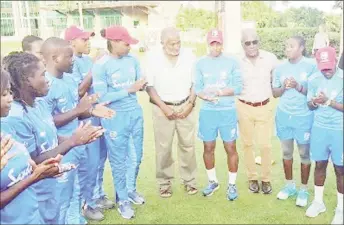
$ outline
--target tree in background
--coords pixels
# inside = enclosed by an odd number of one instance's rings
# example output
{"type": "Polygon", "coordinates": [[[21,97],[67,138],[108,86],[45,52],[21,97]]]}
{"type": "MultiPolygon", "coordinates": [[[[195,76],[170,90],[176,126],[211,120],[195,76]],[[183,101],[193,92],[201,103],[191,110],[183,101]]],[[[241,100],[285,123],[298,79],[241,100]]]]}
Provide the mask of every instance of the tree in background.
{"type": "Polygon", "coordinates": [[[256,21],[257,27],[257,28],[274,27],[285,27],[286,25],[281,16],[281,13],[275,11],[262,1],[242,1],[241,4],[241,8],[242,16],[243,20],[250,21],[256,21]]]}
{"type": "Polygon", "coordinates": [[[325,22],[324,19],[324,13],[315,8],[307,7],[301,7],[299,8],[290,8],[285,11],[282,16],[283,20],[287,23],[288,27],[317,27],[325,22]]]}
{"type": "Polygon", "coordinates": [[[212,28],[216,27],[217,19],[216,14],[213,12],[202,9],[186,8],[182,8],[179,12],[176,19],[176,26],[183,31],[185,31],[194,28],[198,28],[204,30],[208,30],[212,28]]]}

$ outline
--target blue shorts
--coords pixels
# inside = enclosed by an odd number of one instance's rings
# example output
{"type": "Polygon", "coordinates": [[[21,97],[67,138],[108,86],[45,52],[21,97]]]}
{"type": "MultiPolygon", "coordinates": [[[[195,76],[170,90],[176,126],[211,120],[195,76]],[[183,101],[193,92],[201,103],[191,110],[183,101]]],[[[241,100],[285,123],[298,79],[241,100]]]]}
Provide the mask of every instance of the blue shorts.
{"type": "Polygon", "coordinates": [[[334,130],[313,126],[311,132],[310,151],[311,159],[314,161],[327,161],[331,154],[331,159],[333,163],[338,166],[343,166],[343,130],[334,130]]]}
{"type": "Polygon", "coordinates": [[[221,139],[225,142],[232,142],[238,138],[237,119],[236,109],[232,110],[200,110],[199,119],[199,126],[198,137],[202,140],[206,142],[215,141],[220,132],[221,139]]]}
{"type": "Polygon", "coordinates": [[[298,144],[309,144],[310,140],[310,133],[313,121],[313,113],[309,115],[305,116],[295,116],[285,112],[278,108],[277,107],[275,120],[276,128],[277,135],[280,140],[296,140],[298,144]]]}

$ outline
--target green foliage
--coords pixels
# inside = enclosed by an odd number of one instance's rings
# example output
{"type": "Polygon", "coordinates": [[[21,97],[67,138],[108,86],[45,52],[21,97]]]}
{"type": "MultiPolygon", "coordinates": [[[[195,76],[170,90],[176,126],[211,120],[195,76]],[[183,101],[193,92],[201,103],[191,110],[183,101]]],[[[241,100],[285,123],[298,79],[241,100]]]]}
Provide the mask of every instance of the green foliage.
{"type": "Polygon", "coordinates": [[[257,26],[258,28],[273,27],[281,27],[286,26],[285,22],[282,19],[282,18],[281,14],[275,11],[262,1],[246,1],[241,3],[242,19],[248,21],[256,21],[257,26]]]}
{"type": "Polygon", "coordinates": [[[291,8],[286,10],[283,14],[283,19],[290,27],[294,26],[295,27],[318,27],[319,25],[324,23],[324,13],[315,8],[307,7],[302,7],[298,8],[291,8]]]}
{"type": "MultiPolygon", "coordinates": [[[[280,59],[285,57],[284,48],[285,50],[285,41],[289,38],[293,36],[298,35],[304,37],[306,41],[306,50],[309,56],[310,56],[312,49],[313,42],[315,34],[319,31],[317,27],[312,28],[266,28],[257,30],[260,37],[261,43],[261,48],[268,51],[273,52],[280,59]]],[[[331,32],[329,33],[330,45],[335,47],[338,52],[340,43],[340,33],[331,32]]]]}
{"type": "Polygon", "coordinates": [[[214,27],[216,27],[217,21],[216,13],[202,9],[198,9],[182,8],[179,12],[176,19],[176,25],[180,30],[185,31],[189,29],[196,28],[198,28],[204,30],[208,30],[214,27]]]}
{"type": "Polygon", "coordinates": [[[331,15],[326,15],[324,19],[325,20],[325,24],[327,29],[327,31],[332,32],[336,32],[340,33],[341,25],[342,27],[342,19],[341,15],[329,14],[331,15]]]}

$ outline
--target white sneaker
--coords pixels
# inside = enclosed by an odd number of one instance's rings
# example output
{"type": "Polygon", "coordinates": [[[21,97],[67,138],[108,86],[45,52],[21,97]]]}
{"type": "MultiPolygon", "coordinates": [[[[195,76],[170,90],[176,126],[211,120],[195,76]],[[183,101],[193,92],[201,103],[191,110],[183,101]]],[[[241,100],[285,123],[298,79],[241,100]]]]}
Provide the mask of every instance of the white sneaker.
{"type": "Polygon", "coordinates": [[[333,225],[341,224],[342,225],[343,223],[343,210],[341,210],[337,208],[336,208],[334,217],[331,223],[333,225]]]}
{"type": "Polygon", "coordinates": [[[320,203],[316,201],[313,201],[311,205],[309,207],[306,212],[306,216],[309,217],[316,217],[321,213],[325,212],[326,211],[326,207],[325,207],[324,203],[320,203]]]}

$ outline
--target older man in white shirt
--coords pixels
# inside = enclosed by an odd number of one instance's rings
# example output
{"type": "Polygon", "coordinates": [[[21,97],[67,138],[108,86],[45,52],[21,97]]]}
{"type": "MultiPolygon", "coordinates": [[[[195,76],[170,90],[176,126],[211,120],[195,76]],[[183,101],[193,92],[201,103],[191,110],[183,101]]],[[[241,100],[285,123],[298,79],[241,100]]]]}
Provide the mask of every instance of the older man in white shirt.
{"type": "Polygon", "coordinates": [[[174,28],[166,28],[162,31],[161,38],[162,47],[153,50],[147,54],[145,73],[148,82],[147,87],[147,92],[150,96],[150,100],[153,106],[153,122],[155,139],[156,159],[156,176],[160,189],[160,197],[171,197],[172,193],[172,180],[174,176],[174,161],[172,157],[172,145],[175,132],[178,138],[178,159],[180,175],[184,183],[187,193],[192,195],[197,193],[196,182],[195,178],[196,174],[195,139],[195,130],[196,120],[194,108],[196,96],[193,90],[193,78],[192,74],[193,68],[196,58],[192,52],[182,48],[180,38],[179,31],[174,28]]]}
{"type": "Polygon", "coordinates": [[[273,107],[269,100],[272,95],[271,82],[272,71],[278,63],[277,57],[272,53],[259,49],[259,38],[255,30],[251,29],[245,29],[242,34],[242,45],[245,53],[240,57],[240,66],[242,70],[243,88],[240,96],[238,96],[237,106],[240,137],[243,145],[243,149],[247,174],[249,182],[249,189],[251,192],[258,193],[260,189],[258,181],[258,175],[255,163],[254,149],[256,143],[261,152],[261,160],[262,172],[261,176],[262,184],[262,190],[264,194],[269,194],[272,192],[271,181],[271,153],[272,145],[271,141],[273,128],[273,107]]]}

